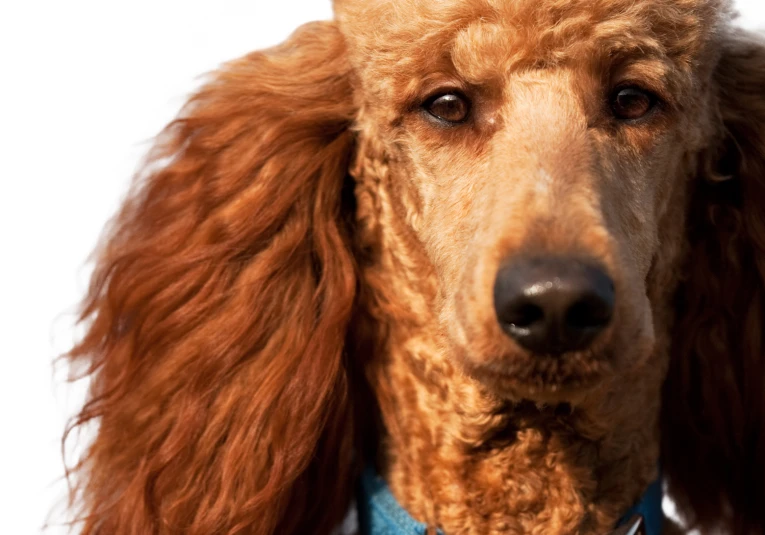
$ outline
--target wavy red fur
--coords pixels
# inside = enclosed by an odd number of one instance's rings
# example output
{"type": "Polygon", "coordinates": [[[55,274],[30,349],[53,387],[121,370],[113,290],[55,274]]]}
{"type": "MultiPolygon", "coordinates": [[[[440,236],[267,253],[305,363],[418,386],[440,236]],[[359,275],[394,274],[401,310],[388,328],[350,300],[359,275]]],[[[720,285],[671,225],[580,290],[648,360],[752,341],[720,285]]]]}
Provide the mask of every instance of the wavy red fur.
{"type": "Polygon", "coordinates": [[[90,397],[75,424],[98,419],[99,432],[77,470],[87,477],[80,481],[78,500],[85,512],[83,533],[286,533],[325,528],[345,514],[350,464],[328,465],[321,461],[328,455],[351,458],[348,388],[343,363],[343,341],[354,299],[356,278],[339,200],[352,136],[346,129],[353,118],[341,37],[323,25],[305,27],[286,44],[264,53],[255,53],[226,66],[189,103],[180,117],[164,132],[143,177],[112,224],[102,248],[82,316],[90,322],[86,338],[70,353],[71,360],[86,362],[92,382],[90,397]],[[319,502],[307,491],[315,485],[331,480],[338,490],[319,502]]]}
{"type": "Polygon", "coordinates": [[[689,247],[684,276],[677,298],[677,322],[669,374],[664,391],[664,460],[676,496],[702,528],[718,525],[728,526],[737,534],[763,533],[763,508],[765,501],[765,330],[765,143],[765,50],[759,40],[741,39],[725,46],[715,82],[719,89],[718,114],[725,127],[718,132],[720,147],[709,151],[702,179],[694,191],[689,218],[689,247]],[[720,176],[734,180],[714,181],[720,176]]]}

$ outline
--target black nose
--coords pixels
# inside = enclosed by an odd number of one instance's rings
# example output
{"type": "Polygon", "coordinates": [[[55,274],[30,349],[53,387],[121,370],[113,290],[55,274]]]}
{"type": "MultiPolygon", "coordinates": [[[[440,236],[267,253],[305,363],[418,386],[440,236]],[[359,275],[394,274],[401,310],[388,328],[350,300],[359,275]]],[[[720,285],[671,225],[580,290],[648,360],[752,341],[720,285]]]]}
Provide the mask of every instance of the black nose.
{"type": "Polygon", "coordinates": [[[556,354],[584,349],[607,327],[613,314],[615,296],[613,281],[601,268],[580,259],[552,256],[523,259],[507,264],[500,269],[494,287],[494,300],[496,313],[502,329],[521,346],[535,353],[546,354],[556,354]]]}

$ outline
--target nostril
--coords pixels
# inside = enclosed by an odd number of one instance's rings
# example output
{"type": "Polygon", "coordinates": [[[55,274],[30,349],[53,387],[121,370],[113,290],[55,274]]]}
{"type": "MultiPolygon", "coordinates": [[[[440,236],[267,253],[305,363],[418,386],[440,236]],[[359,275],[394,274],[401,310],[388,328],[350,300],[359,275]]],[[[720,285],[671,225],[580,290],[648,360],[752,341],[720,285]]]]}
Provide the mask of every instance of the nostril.
{"type": "Polygon", "coordinates": [[[532,303],[523,303],[518,306],[508,308],[502,319],[504,323],[520,328],[527,328],[544,319],[544,312],[541,307],[532,303]]]}
{"type": "Polygon", "coordinates": [[[612,305],[595,296],[591,296],[580,300],[573,304],[566,313],[565,322],[570,328],[579,329],[601,328],[605,326],[610,322],[612,314],[612,305]]]}

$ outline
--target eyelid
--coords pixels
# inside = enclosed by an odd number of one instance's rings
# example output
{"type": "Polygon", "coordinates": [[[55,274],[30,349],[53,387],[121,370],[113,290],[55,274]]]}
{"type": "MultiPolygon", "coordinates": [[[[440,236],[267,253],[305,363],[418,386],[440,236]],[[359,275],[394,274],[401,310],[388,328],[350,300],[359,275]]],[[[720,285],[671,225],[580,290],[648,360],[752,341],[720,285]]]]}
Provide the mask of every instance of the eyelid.
{"type": "Polygon", "coordinates": [[[442,96],[449,94],[453,94],[462,98],[470,104],[471,100],[462,88],[455,86],[438,86],[430,91],[421,93],[426,95],[418,101],[417,106],[420,107],[442,96]]]}
{"type": "Polygon", "coordinates": [[[464,96],[468,91],[464,83],[456,77],[442,72],[435,72],[424,77],[417,81],[407,88],[405,96],[402,103],[405,103],[403,109],[410,112],[415,110],[420,107],[428,100],[439,94],[454,92],[464,96]]]}
{"type": "Polygon", "coordinates": [[[670,99],[670,95],[666,90],[663,84],[659,84],[651,80],[626,77],[612,84],[609,93],[610,96],[619,90],[629,88],[637,88],[650,93],[655,96],[657,105],[667,105],[674,106],[674,101],[670,99]]]}

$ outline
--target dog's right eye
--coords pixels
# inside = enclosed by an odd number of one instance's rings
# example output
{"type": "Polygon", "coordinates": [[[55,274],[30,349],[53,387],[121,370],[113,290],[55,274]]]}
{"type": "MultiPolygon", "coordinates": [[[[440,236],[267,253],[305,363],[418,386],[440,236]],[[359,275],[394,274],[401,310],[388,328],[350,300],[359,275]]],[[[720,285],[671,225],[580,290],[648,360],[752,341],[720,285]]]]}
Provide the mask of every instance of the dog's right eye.
{"type": "Polygon", "coordinates": [[[437,95],[429,99],[423,104],[423,108],[432,116],[442,121],[452,124],[458,124],[464,122],[468,117],[470,110],[470,104],[466,97],[457,93],[448,93],[437,95]]]}
{"type": "Polygon", "coordinates": [[[627,121],[640,119],[646,116],[657,104],[658,98],[652,93],[637,86],[624,86],[616,89],[611,96],[611,108],[614,115],[618,119],[627,121]]]}

